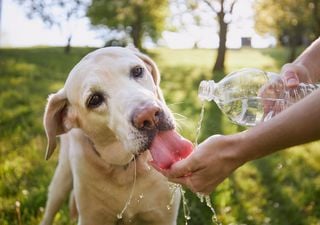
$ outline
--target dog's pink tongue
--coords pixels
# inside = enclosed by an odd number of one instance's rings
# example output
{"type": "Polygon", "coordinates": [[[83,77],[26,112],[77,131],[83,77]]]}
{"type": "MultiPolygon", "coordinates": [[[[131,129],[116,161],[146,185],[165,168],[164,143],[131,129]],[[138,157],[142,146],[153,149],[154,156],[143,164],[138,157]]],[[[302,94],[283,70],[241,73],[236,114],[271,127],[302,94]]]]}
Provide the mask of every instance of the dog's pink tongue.
{"type": "Polygon", "coordinates": [[[166,169],[170,168],[172,164],[182,159],[187,157],[192,151],[193,147],[192,143],[188,140],[179,135],[175,130],[159,132],[154,139],[151,145],[150,149],[153,160],[153,162],[162,169],[166,169]]]}

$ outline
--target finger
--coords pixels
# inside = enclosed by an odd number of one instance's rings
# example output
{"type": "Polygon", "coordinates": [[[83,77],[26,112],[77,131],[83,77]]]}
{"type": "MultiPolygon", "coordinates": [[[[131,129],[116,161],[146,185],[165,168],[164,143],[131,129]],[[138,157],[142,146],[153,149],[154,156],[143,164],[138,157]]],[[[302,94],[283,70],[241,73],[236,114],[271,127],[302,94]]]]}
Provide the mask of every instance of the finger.
{"type": "Polygon", "coordinates": [[[188,176],[194,171],[196,170],[196,168],[192,159],[193,159],[192,155],[190,155],[190,156],[175,163],[174,163],[168,171],[166,171],[169,178],[178,178],[188,176]]]}
{"type": "Polygon", "coordinates": [[[182,186],[186,187],[191,190],[191,191],[196,193],[196,189],[195,191],[192,181],[191,176],[185,176],[187,177],[175,178],[169,179],[170,182],[181,184],[182,186]]]}
{"type": "Polygon", "coordinates": [[[183,185],[183,186],[187,186],[187,182],[185,178],[186,177],[182,177],[178,178],[169,178],[168,180],[171,182],[183,185]]]}
{"type": "Polygon", "coordinates": [[[295,86],[299,85],[299,79],[297,74],[294,70],[290,70],[290,69],[286,71],[284,71],[283,75],[283,79],[287,87],[291,88],[293,87],[297,87],[295,86]]]}
{"type": "Polygon", "coordinates": [[[161,173],[165,176],[167,176],[166,170],[165,170],[161,168],[153,161],[148,161],[148,164],[151,166],[156,170],[161,173]]]}

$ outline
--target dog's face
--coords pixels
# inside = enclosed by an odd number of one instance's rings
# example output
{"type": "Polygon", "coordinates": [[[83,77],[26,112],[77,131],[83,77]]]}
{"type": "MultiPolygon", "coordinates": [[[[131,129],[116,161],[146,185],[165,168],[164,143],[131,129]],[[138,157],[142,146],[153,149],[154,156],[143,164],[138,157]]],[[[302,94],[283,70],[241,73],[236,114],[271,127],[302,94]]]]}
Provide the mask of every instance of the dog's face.
{"type": "Polygon", "coordinates": [[[111,47],[97,50],[84,57],[73,69],[70,73],[64,87],[58,92],[50,96],[45,114],[44,123],[49,141],[46,158],[50,157],[55,147],[55,136],[66,132],[73,128],[80,128],[85,133],[101,156],[109,162],[117,164],[125,164],[130,161],[133,155],[148,149],[154,137],[159,130],[168,130],[174,128],[173,118],[163,99],[159,84],[159,72],[154,62],[148,57],[136,51],[127,48],[111,47]],[[112,146],[121,144],[121,148],[112,146]]]}

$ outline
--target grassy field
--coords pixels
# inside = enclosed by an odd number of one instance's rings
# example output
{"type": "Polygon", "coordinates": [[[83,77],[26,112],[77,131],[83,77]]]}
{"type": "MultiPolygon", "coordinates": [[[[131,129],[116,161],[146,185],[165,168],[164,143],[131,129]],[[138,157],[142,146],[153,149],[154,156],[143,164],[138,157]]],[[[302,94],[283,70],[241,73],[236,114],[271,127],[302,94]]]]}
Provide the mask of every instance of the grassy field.
{"type": "MultiPolygon", "coordinates": [[[[42,216],[46,199],[47,188],[57,162],[57,154],[49,161],[44,161],[44,151],[46,143],[45,135],[42,126],[42,117],[46,100],[49,93],[57,91],[62,85],[68,73],[78,60],[91,50],[83,48],[74,49],[70,55],[65,55],[62,48],[32,48],[28,49],[0,49],[0,225],[29,225],[38,224],[42,216]]],[[[219,220],[222,224],[275,225],[320,225],[320,142],[314,142],[306,145],[295,147],[249,163],[237,170],[231,177],[226,180],[212,193],[211,198],[219,220]]],[[[211,50],[181,50],[155,49],[149,53],[158,64],[162,75],[162,81],[161,85],[166,99],[169,106],[175,114],[182,134],[191,140],[195,141],[195,132],[199,118],[201,104],[197,97],[197,88],[201,80],[206,79],[220,80],[224,74],[211,74],[215,52],[211,50]]],[[[286,51],[282,49],[273,49],[261,50],[244,49],[229,51],[227,57],[227,72],[244,67],[255,67],[273,71],[278,71],[286,56],[286,51]]],[[[217,133],[230,134],[244,129],[232,124],[220,113],[215,104],[207,102],[200,140],[217,133]]],[[[211,213],[205,204],[201,203],[194,194],[187,192],[188,203],[191,213],[191,218],[188,225],[211,225],[211,213]]],[[[67,204],[56,215],[56,225],[69,225],[67,204]]],[[[180,214],[178,224],[182,225],[185,223],[182,212],[180,214]]]]}

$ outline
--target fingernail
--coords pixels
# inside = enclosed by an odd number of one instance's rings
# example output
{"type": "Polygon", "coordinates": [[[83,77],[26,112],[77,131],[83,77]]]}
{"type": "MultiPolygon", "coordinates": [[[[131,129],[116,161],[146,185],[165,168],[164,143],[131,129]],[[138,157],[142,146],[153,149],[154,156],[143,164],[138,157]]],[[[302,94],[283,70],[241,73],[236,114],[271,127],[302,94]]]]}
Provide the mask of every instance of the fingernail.
{"type": "Polygon", "coordinates": [[[290,78],[286,80],[286,82],[287,86],[295,86],[299,84],[298,80],[294,78],[290,78]]]}
{"type": "Polygon", "coordinates": [[[286,80],[285,78],[286,84],[288,86],[295,86],[299,84],[298,78],[296,73],[293,71],[287,71],[285,74],[285,76],[286,80]]]}

